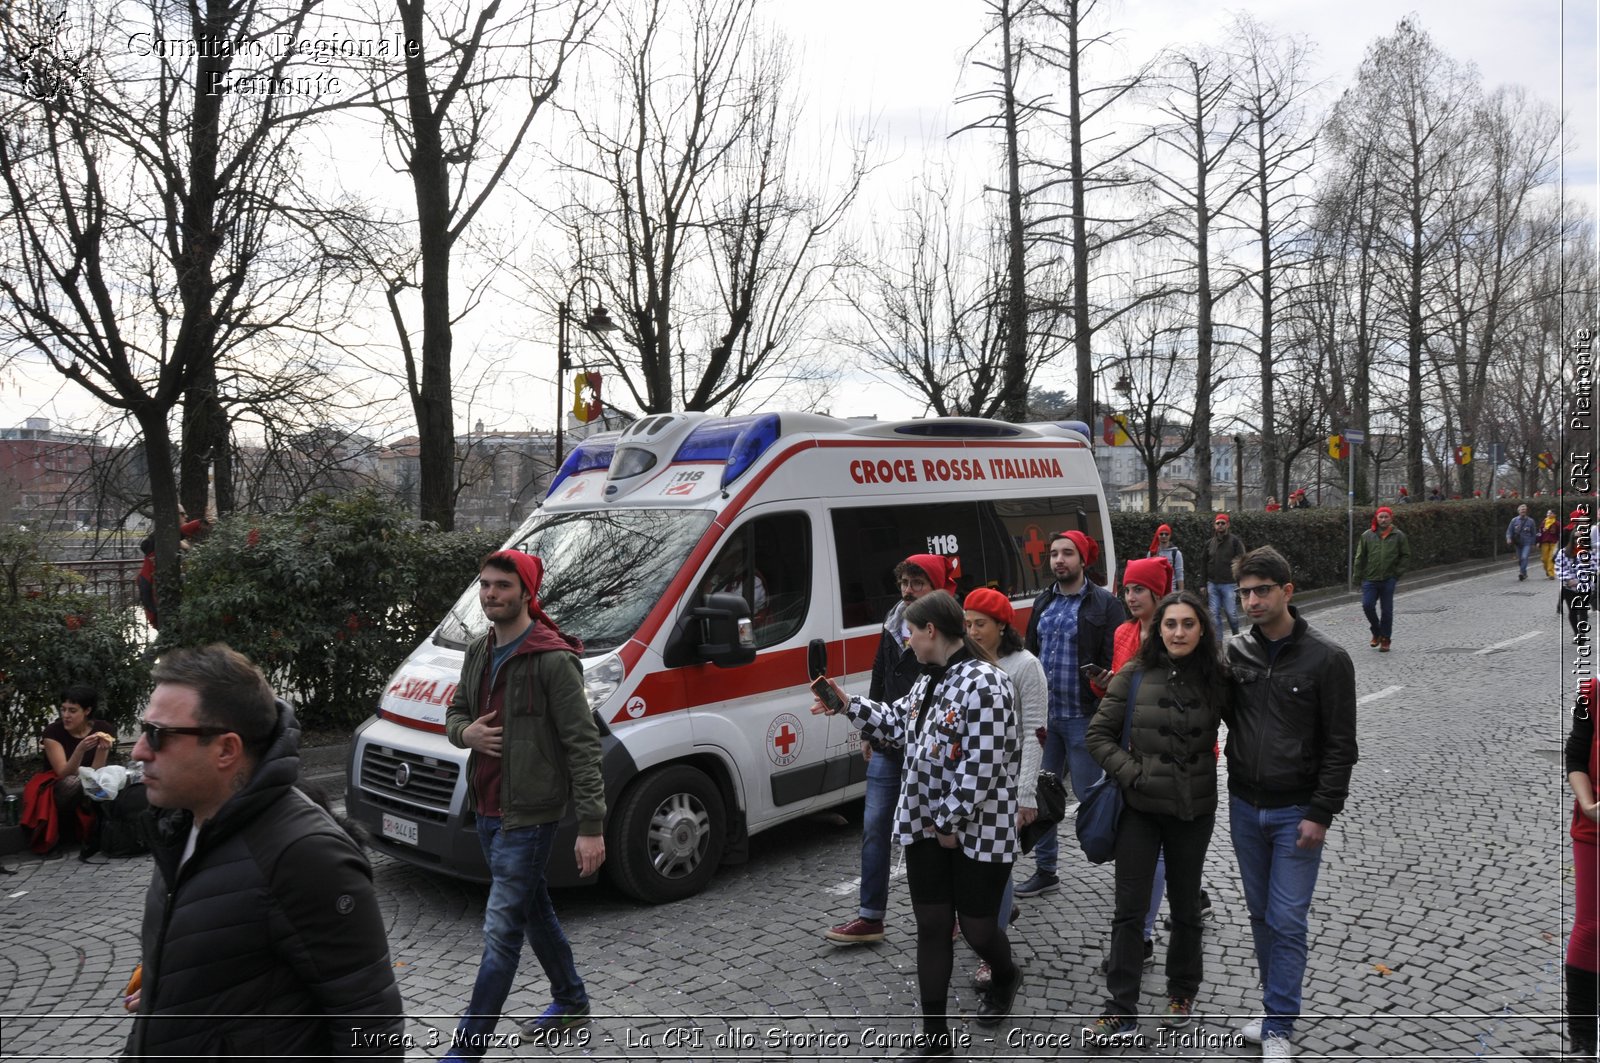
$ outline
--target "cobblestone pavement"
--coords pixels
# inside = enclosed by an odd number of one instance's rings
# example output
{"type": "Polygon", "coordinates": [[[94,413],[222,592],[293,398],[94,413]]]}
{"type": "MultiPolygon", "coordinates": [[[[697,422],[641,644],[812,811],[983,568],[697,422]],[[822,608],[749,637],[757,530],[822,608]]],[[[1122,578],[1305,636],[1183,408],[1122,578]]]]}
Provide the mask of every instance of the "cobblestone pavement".
{"type": "MultiPolygon", "coordinates": [[[[1347,646],[1357,662],[1361,752],[1349,806],[1334,824],[1316,896],[1299,1052],[1302,1058],[1551,1058],[1560,1052],[1562,953],[1570,918],[1571,858],[1566,829],[1569,806],[1559,754],[1565,733],[1563,623],[1542,578],[1519,584],[1508,569],[1398,596],[1394,653],[1371,651],[1357,603],[1316,607],[1310,620],[1347,646]]],[[[860,816],[822,815],[754,840],[748,864],[724,869],[704,895],[664,907],[638,907],[607,888],[563,892],[556,899],[597,1008],[596,1022],[555,1045],[510,1044],[491,1057],[706,1059],[896,1057],[899,1038],[915,1029],[914,935],[903,881],[892,892],[888,939],[880,945],[838,949],[820,938],[819,930],[854,913],[860,816]]],[[[71,857],[21,860],[16,875],[0,879],[0,1059],[113,1059],[131,1021],[118,1007],[122,985],[138,959],[139,902],[150,871],[147,858],[81,865],[71,857]]],[[[1061,892],[1023,903],[1012,937],[1027,974],[1014,1023],[991,1033],[969,1023],[970,1057],[1073,1058],[1083,1054],[1071,1036],[1098,1013],[1105,991],[1097,972],[1110,922],[1112,870],[1070,861],[1064,845],[1061,892]]],[[[377,856],[374,865],[417,1060],[440,1056],[477,970],[484,891],[377,856]]],[[[1207,925],[1203,1020],[1169,1044],[1146,1017],[1141,1044],[1120,1051],[1123,1058],[1256,1056],[1232,1032],[1260,1004],[1247,921],[1224,816],[1220,816],[1205,875],[1216,916],[1207,925]]],[[[535,1014],[548,1003],[538,965],[526,951],[512,1010],[535,1014]]],[[[962,949],[952,990],[952,1014],[970,1019],[978,1003],[967,981],[977,961],[962,949]]],[[[1147,1016],[1164,1003],[1159,965],[1144,980],[1147,1016]]]]}

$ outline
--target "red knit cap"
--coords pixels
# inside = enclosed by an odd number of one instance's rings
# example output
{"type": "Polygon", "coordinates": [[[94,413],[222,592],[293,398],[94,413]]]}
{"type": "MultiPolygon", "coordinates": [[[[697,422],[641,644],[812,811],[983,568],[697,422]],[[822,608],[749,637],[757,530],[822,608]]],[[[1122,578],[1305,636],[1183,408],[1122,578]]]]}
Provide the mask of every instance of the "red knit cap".
{"type": "Polygon", "coordinates": [[[969,592],[964,601],[964,609],[982,613],[1003,624],[1012,625],[1015,619],[1014,607],[1008,598],[1000,591],[990,587],[980,587],[969,592]]]}
{"type": "Polygon", "coordinates": [[[905,563],[915,566],[924,573],[933,590],[944,590],[954,594],[956,589],[955,567],[951,559],[939,555],[925,554],[907,556],[905,563]]]}
{"type": "Polygon", "coordinates": [[[1224,512],[1219,512],[1214,515],[1213,523],[1221,522],[1222,523],[1231,525],[1231,521],[1228,514],[1224,512]]]}
{"type": "Polygon", "coordinates": [[[1130,560],[1126,566],[1122,581],[1124,585],[1135,584],[1149,589],[1158,599],[1170,592],[1174,575],[1171,563],[1164,557],[1130,560]]]}
{"type": "Polygon", "coordinates": [[[1092,566],[1098,558],[1100,553],[1097,543],[1083,532],[1075,530],[1070,530],[1056,533],[1052,538],[1051,543],[1064,538],[1073,542],[1086,568],[1092,566]]]}
{"type": "Polygon", "coordinates": [[[1376,531],[1378,527],[1377,517],[1379,514],[1388,513],[1392,519],[1393,513],[1392,507],[1386,506],[1379,506],[1375,511],[1371,524],[1371,529],[1376,531]]]}
{"type": "Polygon", "coordinates": [[[516,570],[524,590],[529,594],[528,611],[531,617],[542,622],[560,634],[559,626],[542,610],[538,600],[538,593],[542,580],[544,568],[542,561],[539,557],[518,550],[504,549],[489,555],[491,559],[503,559],[511,561],[516,570]]]}
{"type": "Polygon", "coordinates": [[[1170,537],[1172,530],[1168,524],[1162,524],[1158,526],[1152,538],[1148,553],[1153,556],[1159,548],[1160,544],[1160,536],[1162,532],[1166,532],[1170,537]]]}

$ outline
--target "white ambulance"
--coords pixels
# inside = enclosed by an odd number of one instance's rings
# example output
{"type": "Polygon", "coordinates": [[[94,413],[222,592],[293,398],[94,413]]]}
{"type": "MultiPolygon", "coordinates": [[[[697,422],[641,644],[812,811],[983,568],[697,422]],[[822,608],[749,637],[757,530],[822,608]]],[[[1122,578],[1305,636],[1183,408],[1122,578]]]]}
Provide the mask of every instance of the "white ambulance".
{"type": "MultiPolygon", "coordinates": [[[[849,692],[866,694],[885,616],[897,598],[893,567],[912,553],[934,553],[957,558],[960,589],[995,586],[1013,598],[1023,625],[1034,597],[1051,579],[1046,549],[1052,532],[1078,528],[1103,545],[1099,574],[1115,570],[1105,499],[1084,427],[947,418],[885,423],[781,412],[735,418],[678,412],[645,417],[621,432],[590,437],[568,455],[541,507],[506,543],[545,559],[542,605],[564,630],[584,640],[585,691],[601,725],[608,810],[606,869],[620,888],[642,901],[663,902],[698,893],[722,863],[743,859],[749,836],[863,794],[865,765],[845,717],[811,716],[810,672],[825,648],[826,668],[849,692]]],[[[367,825],[382,850],[417,864],[476,880],[487,880],[467,794],[466,752],[447,742],[443,725],[466,645],[487,629],[474,580],[428,641],[401,666],[352,744],[346,810],[367,825]]],[[[570,810],[548,874],[552,885],[577,884],[570,810]]]]}

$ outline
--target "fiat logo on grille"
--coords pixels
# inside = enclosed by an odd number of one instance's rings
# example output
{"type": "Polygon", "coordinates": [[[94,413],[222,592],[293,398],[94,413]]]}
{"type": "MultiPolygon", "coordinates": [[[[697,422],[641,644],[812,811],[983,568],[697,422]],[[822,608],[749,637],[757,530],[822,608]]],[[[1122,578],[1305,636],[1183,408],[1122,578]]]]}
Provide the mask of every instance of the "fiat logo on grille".
{"type": "Polygon", "coordinates": [[[408,784],[411,778],[411,769],[409,764],[405,763],[401,763],[396,769],[394,777],[394,781],[397,788],[405,788],[408,784]]]}

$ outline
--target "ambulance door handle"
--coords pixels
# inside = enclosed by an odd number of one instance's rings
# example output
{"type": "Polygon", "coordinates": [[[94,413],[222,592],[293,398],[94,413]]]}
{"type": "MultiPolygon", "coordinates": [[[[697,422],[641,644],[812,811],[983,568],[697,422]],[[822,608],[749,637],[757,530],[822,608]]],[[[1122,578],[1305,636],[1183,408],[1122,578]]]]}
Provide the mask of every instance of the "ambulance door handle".
{"type": "Polygon", "coordinates": [[[828,653],[826,640],[819,638],[810,640],[808,647],[808,667],[809,679],[813,681],[818,678],[827,674],[827,661],[828,653]]]}

